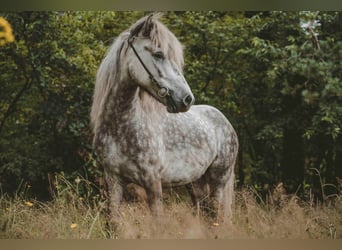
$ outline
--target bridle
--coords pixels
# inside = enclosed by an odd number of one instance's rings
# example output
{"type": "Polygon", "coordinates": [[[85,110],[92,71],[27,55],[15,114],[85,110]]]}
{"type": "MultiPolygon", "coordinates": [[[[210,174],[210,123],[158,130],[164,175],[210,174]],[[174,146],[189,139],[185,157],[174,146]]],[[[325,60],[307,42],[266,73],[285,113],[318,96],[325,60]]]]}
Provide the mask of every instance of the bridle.
{"type": "Polygon", "coordinates": [[[163,98],[167,96],[170,96],[170,93],[168,88],[163,86],[155,79],[153,75],[142,60],[138,53],[133,45],[133,42],[135,37],[134,36],[130,36],[132,37],[129,37],[128,42],[129,46],[131,47],[134,53],[145,70],[149,76],[149,77],[152,82],[158,89],[157,93],[159,97],[163,98]]]}

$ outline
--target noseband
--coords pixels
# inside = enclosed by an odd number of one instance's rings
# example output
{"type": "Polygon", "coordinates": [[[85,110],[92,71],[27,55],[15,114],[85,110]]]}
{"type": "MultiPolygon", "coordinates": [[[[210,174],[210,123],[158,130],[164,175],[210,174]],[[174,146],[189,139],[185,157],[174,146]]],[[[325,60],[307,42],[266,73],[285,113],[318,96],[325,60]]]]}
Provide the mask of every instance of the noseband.
{"type": "Polygon", "coordinates": [[[167,87],[161,86],[161,84],[155,79],[153,75],[144,63],[139,55],[136,50],[134,46],[133,47],[134,36],[132,36],[128,39],[128,43],[131,48],[141,64],[149,76],[152,82],[158,89],[157,93],[159,97],[163,98],[167,96],[170,96],[169,90],[167,87]]]}

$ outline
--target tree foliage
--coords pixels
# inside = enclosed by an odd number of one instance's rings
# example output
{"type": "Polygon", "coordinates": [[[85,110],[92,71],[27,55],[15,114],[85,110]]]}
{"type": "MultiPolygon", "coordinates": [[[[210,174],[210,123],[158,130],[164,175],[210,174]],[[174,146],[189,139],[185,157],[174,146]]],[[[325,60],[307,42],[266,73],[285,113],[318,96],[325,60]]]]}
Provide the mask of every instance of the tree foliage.
{"type": "MultiPolygon", "coordinates": [[[[162,21],[173,31],[185,47],[185,76],[195,95],[197,102],[216,106],[228,117],[238,132],[240,143],[239,157],[236,171],[239,186],[252,185],[266,191],[274,184],[281,181],[292,191],[318,188],[318,177],[313,169],[317,169],[326,182],[335,183],[337,177],[342,177],[342,150],[341,135],[342,113],[341,55],[342,51],[342,12],[208,12],[169,12],[162,17],[162,21]]],[[[21,12],[0,14],[12,25],[15,42],[0,47],[0,185],[5,192],[13,192],[22,180],[31,184],[35,195],[47,196],[50,174],[63,171],[70,179],[81,173],[93,179],[101,173],[91,149],[91,133],[89,127],[89,114],[96,70],[113,38],[146,13],[140,12],[107,12],[21,12]]]]}

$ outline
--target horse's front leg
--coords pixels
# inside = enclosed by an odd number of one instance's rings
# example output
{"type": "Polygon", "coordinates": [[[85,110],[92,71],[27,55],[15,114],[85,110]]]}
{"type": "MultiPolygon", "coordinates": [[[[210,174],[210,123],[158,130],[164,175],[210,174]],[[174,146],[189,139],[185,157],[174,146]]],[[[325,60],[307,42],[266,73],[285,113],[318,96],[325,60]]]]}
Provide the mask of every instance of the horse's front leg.
{"type": "Polygon", "coordinates": [[[159,217],[163,212],[162,192],[162,187],[161,180],[160,178],[158,179],[154,179],[146,181],[145,184],[144,188],[145,188],[148,200],[148,202],[152,215],[159,217]]]}
{"type": "Polygon", "coordinates": [[[117,226],[117,223],[120,216],[119,211],[119,207],[122,199],[123,193],[123,184],[117,176],[111,176],[107,174],[106,177],[106,181],[108,193],[108,201],[109,199],[108,206],[110,218],[110,222],[115,226],[117,226]]]}

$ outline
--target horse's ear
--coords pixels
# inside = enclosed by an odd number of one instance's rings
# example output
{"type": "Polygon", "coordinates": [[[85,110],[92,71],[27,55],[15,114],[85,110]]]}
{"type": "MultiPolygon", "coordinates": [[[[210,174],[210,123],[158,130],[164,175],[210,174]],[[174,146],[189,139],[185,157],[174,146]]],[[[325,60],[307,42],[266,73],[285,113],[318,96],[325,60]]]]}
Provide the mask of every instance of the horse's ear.
{"type": "Polygon", "coordinates": [[[130,31],[130,38],[131,38],[138,35],[138,34],[141,30],[144,24],[144,22],[142,22],[139,24],[130,31]]]}
{"type": "Polygon", "coordinates": [[[153,18],[154,14],[150,14],[147,18],[142,28],[142,35],[146,37],[149,37],[152,29],[153,29],[153,18]]]}
{"type": "Polygon", "coordinates": [[[146,19],[144,20],[140,20],[141,22],[137,24],[134,28],[132,28],[130,32],[130,36],[131,38],[139,35],[140,33],[142,36],[149,37],[151,32],[151,31],[153,27],[153,22],[152,17],[153,19],[153,14],[151,14],[143,19],[146,19]]]}

